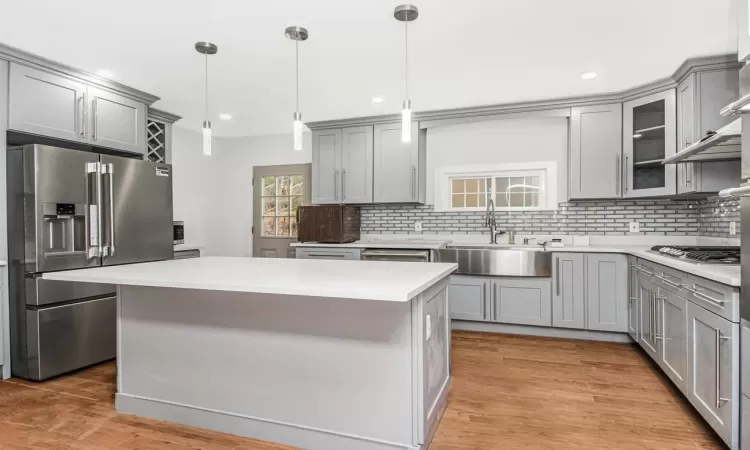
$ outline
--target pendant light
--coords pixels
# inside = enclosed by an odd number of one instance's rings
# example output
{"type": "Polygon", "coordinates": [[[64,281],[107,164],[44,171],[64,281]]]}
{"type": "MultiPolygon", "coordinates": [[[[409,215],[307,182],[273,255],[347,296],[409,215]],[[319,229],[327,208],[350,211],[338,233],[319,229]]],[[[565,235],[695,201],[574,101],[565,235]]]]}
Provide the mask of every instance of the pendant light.
{"type": "Polygon", "coordinates": [[[205,56],[205,115],[206,119],[203,123],[203,131],[202,129],[203,137],[203,154],[209,156],[211,155],[212,137],[211,123],[209,119],[208,106],[208,56],[216,54],[219,48],[215,44],[208,42],[197,42],[195,45],[196,52],[197,51],[205,56]]]}
{"type": "Polygon", "coordinates": [[[302,150],[302,137],[303,125],[301,115],[299,111],[299,42],[307,40],[309,35],[308,30],[302,27],[292,26],[285,29],[285,36],[295,42],[296,68],[296,109],[293,116],[294,150],[298,151],[302,150]]]}
{"type": "Polygon", "coordinates": [[[408,23],[417,19],[419,14],[417,6],[409,4],[405,4],[396,7],[394,10],[394,17],[399,21],[404,22],[405,26],[405,99],[403,103],[402,116],[402,142],[411,142],[411,127],[412,117],[411,104],[408,93],[408,23]]]}

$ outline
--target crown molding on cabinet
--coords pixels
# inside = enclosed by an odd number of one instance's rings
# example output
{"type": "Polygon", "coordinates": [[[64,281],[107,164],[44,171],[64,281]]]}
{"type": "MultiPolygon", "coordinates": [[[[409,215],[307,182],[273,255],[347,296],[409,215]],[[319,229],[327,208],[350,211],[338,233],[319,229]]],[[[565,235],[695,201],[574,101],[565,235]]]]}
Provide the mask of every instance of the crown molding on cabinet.
{"type": "Polygon", "coordinates": [[[183,117],[168,112],[149,107],[148,110],[148,114],[149,118],[157,120],[162,122],[169,123],[174,123],[183,117]]]}
{"type": "MultiPolygon", "coordinates": [[[[417,112],[413,112],[413,120],[420,122],[420,128],[428,128],[465,123],[523,117],[569,117],[570,108],[624,102],[676,87],[681,81],[692,73],[741,67],[742,63],[737,62],[737,54],[728,54],[696,58],[691,58],[682,63],[672,76],[663,78],[646,84],[622,91],[595,95],[482,106],[417,112]]],[[[305,123],[312,130],[392,123],[400,121],[400,114],[386,115],[332,120],[305,123]]]]}
{"type": "Polygon", "coordinates": [[[98,76],[48,59],[4,44],[0,43],[0,60],[4,60],[32,67],[36,69],[79,80],[91,84],[105,88],[116,93],[132,99],[149,105],[160,99],[159,97],[98,76]]]}

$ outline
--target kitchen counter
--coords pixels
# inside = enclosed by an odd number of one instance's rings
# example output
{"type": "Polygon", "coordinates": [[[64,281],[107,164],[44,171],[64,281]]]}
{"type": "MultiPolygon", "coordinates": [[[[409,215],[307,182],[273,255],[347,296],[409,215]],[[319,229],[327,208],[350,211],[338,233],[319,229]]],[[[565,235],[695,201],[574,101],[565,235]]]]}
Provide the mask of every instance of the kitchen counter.
{"type": "Polygon", "coordinates": [[[449,386],[450,324],[448,304],[448,281],[457,265],[434,263],[208,257],[45,273],[43,279],[117,284],[117,391],[115,403],[116,411],[311,449],[427,449],[448,399],[449,386]]]}
{"type": "Polygon", "coordinates": [[[52,280],[102,283],[124,285],[272,294],[405,302],[456,270],[457,264],[446,264],[369,261],[365,263],[358,261],[345,261],[228,257],[204,257],[195,259],[174,260],[45,273],[42,278],[52,280]]]}

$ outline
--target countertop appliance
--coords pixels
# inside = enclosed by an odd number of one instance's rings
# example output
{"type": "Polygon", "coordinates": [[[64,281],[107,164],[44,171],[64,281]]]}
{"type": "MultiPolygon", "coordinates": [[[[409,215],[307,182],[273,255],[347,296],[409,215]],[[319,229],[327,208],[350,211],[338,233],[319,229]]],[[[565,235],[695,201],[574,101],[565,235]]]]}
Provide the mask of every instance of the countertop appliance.
{"type": "Polygon", "coordinates": [[[361,256],[361,260],[374,261],[391,261],[414,262],[430,262],[434,259],[430,250],[398,249],[371,249],[369,248],[362,251],[361,256]]]}
{"type": "Polygon", "coordinates": [[[171,259],[173,255],[172,222],[172,189],[171,166],[141,160],[42,145],[28,145],[8,149],[7,159],[10,316],[12,375],[31,380],[41,380],[116,357],[116,286],[110,285],[43,280],[41,276],[47,272],[171,259]]]}
{"type": "Polygon", "coordinates": [[[740,247],[736,246],[717,247],[705,246],[653,246],[650,251],[656,253],[667,256],[698,264],[712,264],[739,265],[741,261],[740,247]]]}
{"type": "Polygon", "coordinates": [[[185,238],[184,221],[173,221],[173,244],[176,245],[185,243],[185,238]]]}
{"type": "Polygon", "coordinates": [[[298,238],[299,242],[342,243],[351,243],[360,239],[361,216],[359,208],[347,205],[310,205],[308,206],[300,206],[297,210],[298,238]]]}

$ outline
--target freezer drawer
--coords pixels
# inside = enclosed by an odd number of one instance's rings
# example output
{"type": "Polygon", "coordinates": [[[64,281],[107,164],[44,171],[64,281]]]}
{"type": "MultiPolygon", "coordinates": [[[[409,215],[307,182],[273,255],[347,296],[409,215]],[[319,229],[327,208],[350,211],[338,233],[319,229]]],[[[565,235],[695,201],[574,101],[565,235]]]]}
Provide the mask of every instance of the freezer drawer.
{"type": "Polygon", "coordinates": [[[42,380],[116,357],[116,297],[113,296],[69,305],[26,311],[28,347],[26,357],[28,361],[28,378],[34,380],[42,380]]]}
{"type": "Polygon", "coordinates": [[[25,279],[25,297],[27,305],[41,306],[64,302],[68,302],[81,299],[116,295],[116,285],[104,284],[47,280],[29,277],[25,279]]]}

